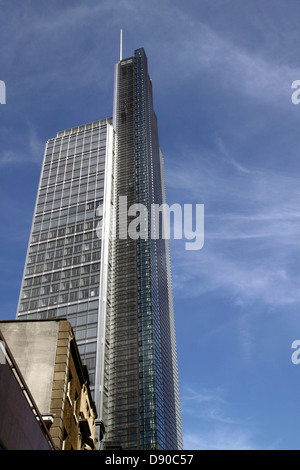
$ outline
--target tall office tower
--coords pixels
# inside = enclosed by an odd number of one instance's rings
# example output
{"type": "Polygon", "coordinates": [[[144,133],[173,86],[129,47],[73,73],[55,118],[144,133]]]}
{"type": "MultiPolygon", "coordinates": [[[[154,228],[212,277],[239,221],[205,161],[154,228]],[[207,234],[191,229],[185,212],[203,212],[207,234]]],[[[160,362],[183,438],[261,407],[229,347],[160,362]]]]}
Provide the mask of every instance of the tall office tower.
{"type": "Polygon", "coordinates": [[[170,261],[168,240],[162,236],[163,224],[167,222],[161,209],[166,201],[163,168],[163,157],[159,147],[157,123],[153,108],[152,85],[148,74],[146,54],[141,48],[131,57],[116,63],[113,117],[60,132],[47,143],[18,308],[18,318],[42,318],[65,317],[72,323],[83,362],[87,365],[99,418],[104,420],[107,441],[120,442],[123,449],[182,449],[182,437],[170,261]]]}
{"type": "Polygon", "coordinates": [[[103,291],[108,275],[107,251],[103,254],[105,247],[99,232],[106,229],[101,216],[102,208],[110,205],[111,191],[110,185],[113,165],[113,144],[114,134],[110,118],[70,129],[58,133],[57,137],[47,142],[25,266],[18,308],[18,319],[40,319],[64,317],[70,321],[75,331],[82,359],[88,367],[92,391],[95,387],[96,361],[98,349],[101,343],[99,323],[101,319],[99,313],[101,300],[105,297],[103,291]]]}

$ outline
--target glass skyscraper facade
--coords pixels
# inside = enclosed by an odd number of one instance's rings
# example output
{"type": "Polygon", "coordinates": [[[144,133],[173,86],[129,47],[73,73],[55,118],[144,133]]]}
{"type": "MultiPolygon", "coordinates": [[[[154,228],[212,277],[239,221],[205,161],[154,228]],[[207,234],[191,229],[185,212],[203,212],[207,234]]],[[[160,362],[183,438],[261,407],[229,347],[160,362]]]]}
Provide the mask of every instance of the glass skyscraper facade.
{"type": "MultiPolygon", "coordinates": [[[[182,437],[177,362],[169,248],[168,241],[161,236],[153,236],[151,223],[143,224],[143,220],[150,215],[154,204],[160,206],[166,202],[163,167],[163,157],[159,147],[157,122],[153,107],[152,84],[148,74],[147,58],[143,49],[137,49],[132,57],[116,63],[113,117],[59,132],[56,137],[47,142],[20,295],[17,318],[37,319],[63,317],[68,319],[73,327],[81,356],[89,371],[91,386],[99,417],[105,424],[107,441],[120,442],[123,449],[182,449],[182,437]],[[134,237],[128,234],[128,226],[137,220],[137,213],[139,218],[134,237]]],[[[162,213],[156,222],[161,228],[165,221],[162,213]]]]}
{"type": "Polygon", "coordinates": [[[92,388],[95,380],[95,369],[98,338],[100,280],[102,243],[97,234],[97,227],[101,222],[98,207],[103,205],[106,178],[109,173],[105,168],[111,166],[113,143],[113,132],[111,120],[107,119],[57,133],[57,137],[47,142],[27,255],[18,309],[18,318],[39,319],[66,317],[72,324],[84,363],[88,366],[92,388]]]}

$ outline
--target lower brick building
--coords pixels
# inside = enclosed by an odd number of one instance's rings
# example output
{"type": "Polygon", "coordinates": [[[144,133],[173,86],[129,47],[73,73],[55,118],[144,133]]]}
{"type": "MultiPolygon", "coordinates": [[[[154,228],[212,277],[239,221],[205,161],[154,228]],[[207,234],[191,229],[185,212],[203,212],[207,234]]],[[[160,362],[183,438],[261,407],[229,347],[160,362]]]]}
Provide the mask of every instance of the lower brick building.
{"type": "MultiPolygon", "coordinates": [[[[29,390],[33,397],[43,421],[46,425],[56,450],[93,450],[99,448],[99,442],[103,434],[103,426],[100,422],[100,430],[98,439],[95,435],[96,423],[96,409],[90,393],[87,370],[83,365],[80,357],[71,325],[67,320],[59,319],[55,320],[21,320],[0,322],[0,331],[12,354],[19,368],[29,390]]],[[[14,416],[6,414],[7,423],[2,425],[10,427],[14,426],[14,416]]],[[[0,383],[0,388],[6,385],[0,383]]]]}

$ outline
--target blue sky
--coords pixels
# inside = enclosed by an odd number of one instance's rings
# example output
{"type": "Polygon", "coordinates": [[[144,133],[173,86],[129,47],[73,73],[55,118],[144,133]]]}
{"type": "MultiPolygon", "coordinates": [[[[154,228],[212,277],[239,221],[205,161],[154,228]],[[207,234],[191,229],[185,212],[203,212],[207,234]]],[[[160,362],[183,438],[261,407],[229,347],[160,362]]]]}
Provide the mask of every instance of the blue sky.
{"type": "Polygon", "coordinates": [[[112,107],[114,63],[118,60],[119,30],[123,28],[123,57],[131,56],[136,48],[145,47],[154,90],[154,103],[159,125],[160,144],[164,154],[168,203],[205,205],[205,243],[202,251],[185,251],[183,241],[171,240],[171,251],[184,441],[186,449],[299,449],[300,389],[300,365],[291,363],[292,341],[300,339],[300,107],[291,103],[292,81],[300,79],[299,49],[300,3],[296,0],[120,0],[52,1],[36,0],[0,0],[1,79],[7,84],[6,105],[0,105],[0,179],[1,235],[0,256],[1,294],[0,319],[14,319],[15,315],[45,143],[60,130],[111,116],[112,107]]]}

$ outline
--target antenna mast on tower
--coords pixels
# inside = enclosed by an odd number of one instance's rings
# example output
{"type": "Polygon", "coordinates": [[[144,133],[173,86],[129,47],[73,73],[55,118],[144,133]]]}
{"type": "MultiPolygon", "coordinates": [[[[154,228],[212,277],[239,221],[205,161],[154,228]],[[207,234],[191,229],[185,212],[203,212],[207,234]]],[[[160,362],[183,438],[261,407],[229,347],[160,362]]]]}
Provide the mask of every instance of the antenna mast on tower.
{"type": "Polygon", "coordinates": [[[120,31],[120,62],[122,59],[122,28],[120,31]]]}

